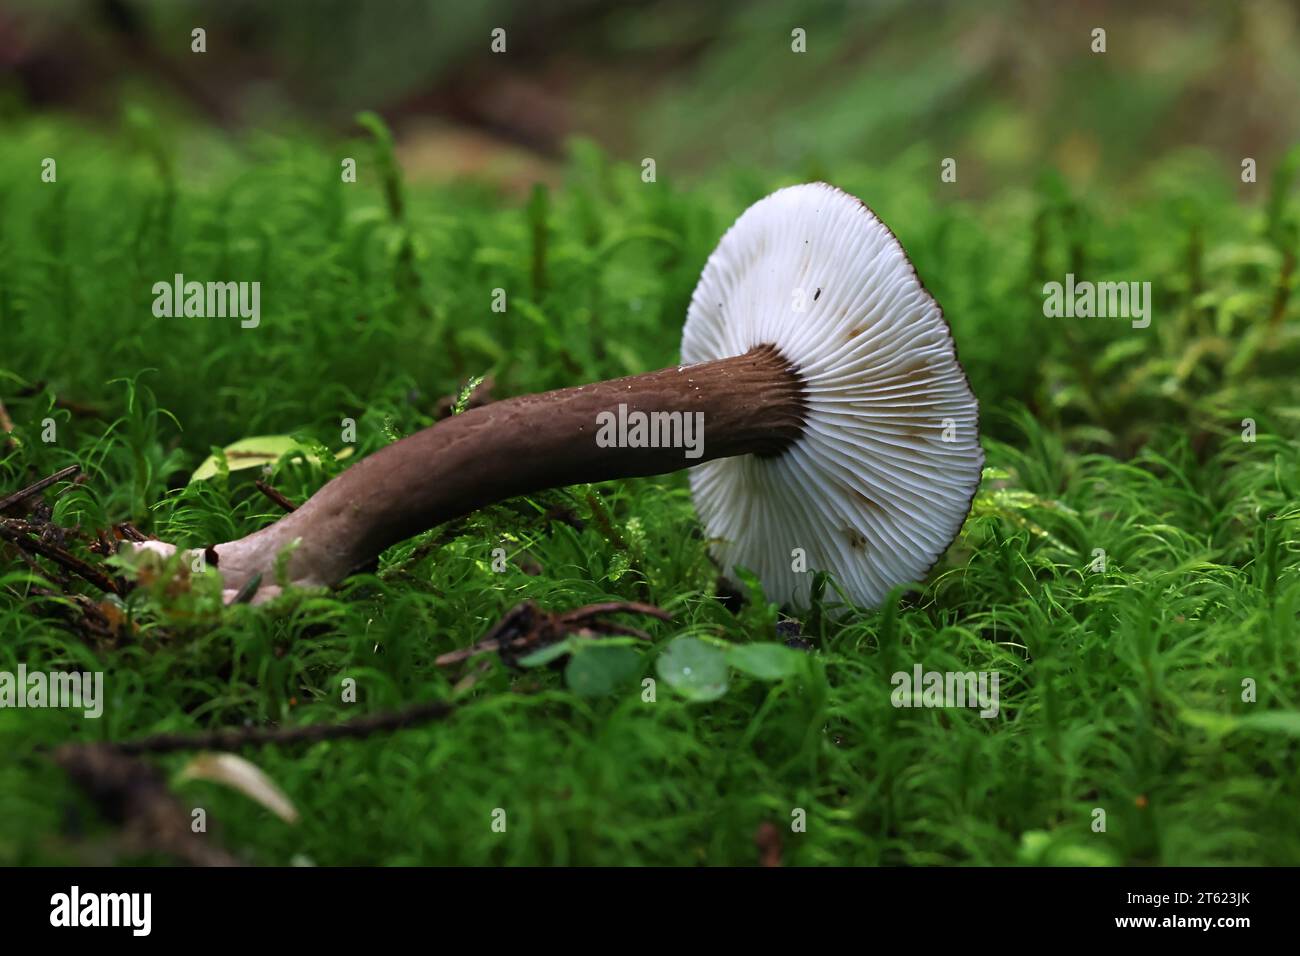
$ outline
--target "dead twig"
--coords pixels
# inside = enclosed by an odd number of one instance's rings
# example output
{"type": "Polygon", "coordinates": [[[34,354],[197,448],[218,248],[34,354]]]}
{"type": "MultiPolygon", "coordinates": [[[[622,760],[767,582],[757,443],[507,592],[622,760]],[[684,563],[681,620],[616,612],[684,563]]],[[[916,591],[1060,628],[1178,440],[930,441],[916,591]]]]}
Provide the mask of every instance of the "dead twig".
{"type": "MultiPolygon", "coordinates": [[[[87,404],[55,395],[53,399],[54,407],[66,410],[75,416],[97,418],[102,419],[106,417],[104,412],[98,408],[87,404]]],[[[46,382],[37,382],[17,392],[20,398],[27,398],[37,395],[46,388],[46,382]]]]}
{"type": "MultiPolygon", "coordinates": [[[[51,590],[32,585],[22,597],[37,597],[45,600],[33,603],[34,609],[54,623],[92,644],[104,645],[116,641],[120,633],[120,624],[114,622],[100,605],[84,595],[51,590]]],[[[66,587],[66,582],[60,580],[60,585],[66,587]]],[[[35,566],[37,572],[41,573],[39,566],[35,566]]]]}
{"type": "Polygon", "coordinates": [[[0,537],[25,551],[45,557],[90,583],[103,592],[121,595],[123,590],[114,579],[73,555],[65,549],[25,533],[28,529],[25,523],[0,518],[0,537]]]}
{"type": "Polygon", "coordinates": [[[504,646],[522,648],[540,642],[541,613],[533,601],[526,601],[514,607],[478,641],[466,648],[446,653],[434,659],[436,666],[448,666],[482,654],[500,650],[504,646]]]}
{"type": "Polygon", "coordinates": [[[491,671],[491,661],[482,661],[478,666],[474,668],[457,682],[453,688],[453,695],[460,696],[477,684],[479,680],[491,671]]]}
{"type": "Polygon", "coordinates": [[[122,522],[113,527],[121,536],[121,537],[134,542],[143,542],[151,539],[152,536],[146,536],[141,532],[130,522],[122,522]]]}
{"type": "Polygon", "coordinates": [[[22,489],[7,496],[0,500],[0,511],[4,511],[60,481],[72,477],[80,472],[80,466],[74,464],[58,471],[29,485],[22,489]]]}
{"type": "Polygon", "coordinates": [[[161,853],[194,866],[239,866],[241,861],[192,830],[190,813],[170,791],[160,770],[107,744],[66,744],[55,751],[54,760],[90,798],[105,818],[122,826],[124,839],[132,849],[147,853],[161,853]]]}
{"type": "MultiPolygon", "coordinates": [[[[454,712],[455,705],[446,701],[421,702],[399,711],[364,716],[335,724],[317,724],[285,728],[236,727],[192,734],[160,734],[133,741],[72,746],[107,749],[123,755],[162,754],[185,750],[235,750],[250,746],[307,744],[330,740],[363,738],[379,732],[393,731],[446,718],[454,712]]],[[[460,660],[491,650],[510,649],[515,651],[533,645],[551,643],[571,632],[606,622],[597,621],[597,617],[613,613],[636,613],[671,621],[671,616],[657,607],[634,603],[610,602],[591,605],[560,614],[542,611],[532,602],[524,602],[514,608],[480,641],[470,648],[438,659],[440,666],[448,656],[460,660]]]]}
{"type": "MultiPolygon", "coordinates": [[[[192,865],[215,866],[238,865],[238,860],[190,829],[188,813],[167,788],[161,772],[139,757],[194,750],[234,751],[247,747],[302,745],[334,740],[365,738],[377,733],[391,732],[449,718],[456,711],[456,704],[443,700],[422,702],[397,711],[368,715],[334,724],[316,724],[294,727],[237,727],[190,734],[157,734],[132,741],[61,745],[54,753],[54,761],[91,797],[105,817],[122,825],[125,837],[132,845],[147,851],[166,853],[192,865]]],[[[512,640],[536,641],[543,636],[558,639],[567,629],[599,624],[599,616],[612,613],[639,613],[670,620],[666,612],[652,606],[614,602],[590,605],[560,615],[541,611],[530,601],[513,608],[475,647],[512,640]]],[[[456,685],[458,694],[466,690],[485,673],[487,661],[456,685]]]]}
{"type": "Polygon", "coordinates": [[[584,606],[561,615],[561,620],[568,623],[587,621],[598,616],[614,613],[633,613],[655,617],[664,621],[671,621],[673,617],[669,613],[655,606],[638,602],[606,602],[584,606]]]}
{"type": "Polygon", "coordinates": [[[420,703],[398,711],[363,716],[339,723],[272,728],[252,727],[227,728],[194,734],[162,734],[131,741],[96,745],[127,755],[160,754],[189,750],[210,750],[231,751],[253,746],[309,744],[332,740],[364,738],[376,733],[399,730],[448,717],[456,708],[445,700],[420,703]]]}
{"type": "Polygon", "coordinates": [[[272,486],[258,478],[254,483],[257,490],[277,505],[287,512],[292,512],[296,510],[297,506],[280,492],[272,486]]]}
{"type": "Polygon", "coordinates": [[[138,543],[153,539],[153,536],[146,536],[128,522],[112,525],[109,529],[97,529],[94,533],[94,540],[90,543],[89,548],[92,552],[105,557],[109,557],[118,553],[120,541],[124,540],[138,543]]]}
{"type": "Polygon", "coordinates": [[[631,636],[650,641],[650,634],[629,625],[599,619],[604,616],[617,613],[641,614],[667,621],[672,620],[671,615],[657,607],[636,602],[609,602],[590,605],[559,614],[542,610],[532,601],[526,601],[514,607],[481,639],[468,647],[440,655],[435,661],[436,666],[449,666],[486,653],[497,652],[510,667],[522,653],[549,646],[572,634],[587,636],[597,633],[631,636]]]}
{"type": "Polygon", "coordinates": [[[615,527],[611,514],[603,501],[594,491],[588,490],[585,495],[586,500],[589,506],[598,529],[610,544],[623,551],[628,551],[628,544],[615,527]]]}

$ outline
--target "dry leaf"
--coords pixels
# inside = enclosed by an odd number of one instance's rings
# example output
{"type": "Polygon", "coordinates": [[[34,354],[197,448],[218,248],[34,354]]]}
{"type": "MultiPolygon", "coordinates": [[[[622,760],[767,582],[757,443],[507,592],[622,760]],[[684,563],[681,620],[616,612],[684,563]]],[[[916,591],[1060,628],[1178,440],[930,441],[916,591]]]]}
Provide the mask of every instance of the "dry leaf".
{"type": "Polygon", "coordinates": [[[298,812],[286,794],[258,767],[242,757],[227,753],[204,753],[195,756],[180,772],[177,779],[182,782],[197,779],[223,784],[242,793],[271,811],[288,823],[296,823],[299,817],[298,812]]]}

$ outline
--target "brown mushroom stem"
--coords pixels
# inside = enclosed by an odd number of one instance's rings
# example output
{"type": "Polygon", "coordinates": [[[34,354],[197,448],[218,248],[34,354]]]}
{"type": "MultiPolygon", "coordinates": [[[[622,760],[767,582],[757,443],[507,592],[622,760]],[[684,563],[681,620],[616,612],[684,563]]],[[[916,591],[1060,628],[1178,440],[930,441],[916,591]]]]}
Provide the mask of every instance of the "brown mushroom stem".
{"type": "Polygon", "coordinates": [[[258,574],[274,594],[277,556],[292,546],[286,570],[289,582],[301,586],[331,586],[370,562],[391,545],[437,525],[506,498],[570,484],[667,473],[721,457],[780,454],[801,435],[805,412],[803,384],[796,370],[773,346],[765,345],[731,358],[505,400],[459,414],[383,448],[330,481],[297,510],[250,536],[215,546],[225,589],[241,589],[258,574]],[[621,404],[626,412],[702,414],[702,452],[689,458],[682,447],[601,447],[597,440],[601,412],[618,415],[621,404]]]}

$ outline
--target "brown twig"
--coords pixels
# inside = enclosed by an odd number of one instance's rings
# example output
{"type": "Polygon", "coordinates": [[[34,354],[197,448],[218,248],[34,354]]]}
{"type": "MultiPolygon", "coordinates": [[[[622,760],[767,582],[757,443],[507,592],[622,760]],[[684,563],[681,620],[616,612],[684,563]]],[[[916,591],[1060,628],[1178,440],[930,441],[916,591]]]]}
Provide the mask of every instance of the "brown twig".
{"type": "Polygon", "coordinates": [[[469,690],[491,671],[491,662],[484,660],[476,667],[472,669],[453,686],[453,695],[460,696],[469,690]]]}
{"type": "MultiPolygon", "coordinates": [[[[142,755],[157,755],[194,750],[232,751],[248,747],[309,744],[332,740],[359,739],[449,718],[457,705],[442,700],[420,703],[392,712],[364,716],[338,723],[275,728],[237,727],[191,734],[158,734],[133,741],[62,745],[54,752],[54,759],[95,802],[106,817],[123,825],[126,838],[144,850],[167,853],[193,865],[237,865],[239,860],[190,831],[188,814],[167,788],[161,772],[138,758],[142,755]]],[[[557,640],[566,630],[608,623],[597,620],[602,615],[614,613],[639,613],[670,621],[670,616],[659,608],[635,603],[608,602],[586,606],[559,615],[542,611],[529,601],[512,608],[476,647],[495,641],[498,645],[523,631],[524,638],[535,641],[543,635],[557,640]]],[[[485,672],[483,666],[457,684],[458,693],[466,690],[485,672]]]]}
{"type": "Polygon", "coordinates": [[[109,529],[97,529],[94,533],[94,537],[89,547],[92,552],[105,557],[114,556],[118,551],[120,541],[124,540],[137,543],[149,540],[154,536],[146,536],[128,522],[111,525],[109,529]]]}
{"type": "MultiPolygon", "coordinates": [[[[398,711],[364,716],[339,723],[276,728],[238,727],[193,734],[159,734],[133,741],[62,745],[55,751],[54,759],[84,791],[88,793],[106,817],[123,825],[125,837],[143,850],[169,854],[193,865],[238,865],[238,860],[190,830],[188,813],[167,788],[162,773],[138,757],[193,750],[233,751],[250,746],[310,744],[329,740],[358,739],[445,719],[456,711],[455,704],[443,700],[419,703],[398,711]]],[[[489,633],[487,640],[499,640],[516,632],[562,634],[565,629],[598,622],[598,616],[613,613],[639,613],[669,620],[667,613],[653,606],[612,602],[590,605],[560,615],[541,611],[530,601],[513,608],[489,633]]],[[[463,691],[470,685],[464,680],[457,686],[463,691]]]]}
{"type": "Polygon", "coordinates": [[[27,600],[34,611],[92,644],[115,640],[119,636],[120,625],[111,620],[100,605],[84,595],[69,591],[71,581],[62,575],[48,571],[21,549],[16,549],[20,558],[41,578],[51,578],[63,590],[53,590],[31,584],[23,591],[12,587],[7,589],[20,600],[27,600]],[[31,601],[33,597],[45,600],[31,601]]]}
{"type": "Polygon", "coordinates": [[[574,622],[583,621],[601,615],[613,613],[635,613],[655,617],[664,621],[671,621],[673,617],[669,613],[655,606],[637,602],[606,602],[582,607],[561,615],[561,620],[568,622],[574,622]]]}
{"type": "Polygon", "coordinates": [[[0,536],[25,551],[45,557],[87,581],[105,593],[121,594],[122,590],[112,578],[73,555],[64,549],[24,533],[26,526],[21,523],[0,519],[0,536]]]}
{"type": "MultiPolygon", "coordinates": [[[[99,605],[85,595],[55,591],[38,587],[31,587],[29,594],[48,599],[43,605],[44,613],[58,625],[64,626],[67,630],[92,643],[114,642],[120,635],[120,625],[113,622],[99,605]]],[[[60,581],[61,586],[66,587],[66,582],[60,581]]]]}
{"type": "Polygon", "coordinates": [[[161,734],[132,741],[100,745],[125,755],[162,754],[187,750],[235,750],[251,746],[308,744],[331,740],[364,738],[375,733],[398,730],[446,718],[455,710],[454,705],[443,701],[420,703],[398,711],[364,716],[338,723],[273,728],[249,727],[226,728],[197,734],[161,734]]]}
{"type": "Polygon", "coordinates": [[[122,826],[124,839],[136,850],[147,853],[162,853],[194,866],[240,866],[235,857],[192,830],[190,813],[170,791],[160,770],[107,744],[66,744],[55,751],[54,760],[92,800],[107,819],[122,826]]]}
{"type": "Polygon", "coordinates": [[[292,502],[279,491],[264,481],[257,479],[254,483],[258,491],[287,512],[292,512],[297,509],[297,505],[292,502]]]}
{"type": "Polygon", "coordinates": [[[130,522],[122,522],[114,526],[123,538],[135,542],[143,542],[151,539],[141,532],[130,522]]]}
{"type": "Polygon", "coordinates": [[[11,494],[0,500],[0,511],[4,511],[30,497],[39,493],[59,481],[72,477],[80,472],[80,466],[73,464],[33,483],[18,491],[11,494]]]}
{"type": "Polygon", "coordinates": [[[593,519],[601,533],[610,544],[623,551],[628,551],[627,543],[615,527],[611,514],[603,501],[595,491],[587,490],[585,497],[591,510],[593,519]]]}
{"type": "MultiPolygon", "coordinates": [[[[528,645],[530,635],[536,635],[540,626],[539,611],[534,602],[526,601],[514,607],[478,641],[468,647],[443,654],[435,659],[435,666],[448,666],[488,652],[500,650],[502,646],[519,642],[522,647],[528,645]]],[[[535,636],[531,643],[537,643],[535,636]]]]}
{"type": "Polygon", "coordinates": [[[483,638],[468,647],[440,655],[435,661],[436,666],[449,666],[486,653],[497,652],[510,664],[523,652],[548,646],[572,634],[589,636],[593,633],[622,634],[650,641],[650,636],[642,630],[616,622],[598,620],[601,616],[616,613],[642,614],[670,622],[672,616],[658,607],[634,602],[609,602],[587,606],[559,614],[542,610],[532,601],[526,601],[511,609],[483,638]]]}
{"type": "MultiPolygon", "coordinates": [[[[68,411],[75,416],[98,418],[105,418],[104,412],[96,407],[73,400],[59,397],[55,395],[53,401],[54,407],[61,408],[68,411]]],[[[26,398],[34,396],[43,391],[46,386],[46,382],[37,382],[21,390],[18,394],[20,398],[26,398]]]]}

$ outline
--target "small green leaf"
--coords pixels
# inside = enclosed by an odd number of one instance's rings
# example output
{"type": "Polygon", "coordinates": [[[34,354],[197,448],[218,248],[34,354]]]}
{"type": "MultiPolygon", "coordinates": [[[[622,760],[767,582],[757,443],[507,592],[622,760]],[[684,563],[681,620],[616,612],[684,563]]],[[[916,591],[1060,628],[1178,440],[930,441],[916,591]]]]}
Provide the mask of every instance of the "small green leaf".
{"type": "Polygon", "coordinates": [[[615,551],[610,558],[606,577],[611,583],[616,582],[630,569],[630,563],[627,554],[622,551],[615,551]]]}
{"type": "Polygon", "coordinates": [[[477,375],[470,378],[460,390],[454,404],[452,411],[453,416],[461,414],[465,411],[474,392],[485,380],[485,375],[477,375]]]}
{"type": "Polygon", "coordinates": [[[1269,710],[1240,716],[1208,711],[1185,710],[1180,714],[1183,720],[1212,734],[1221,735],[1242,731],[1276,732],[1287,736],[1300,737],[1300,711],[1288,710],[1269,710]]]}
{"type": "Polygon", "coordinates": [[[682,636],[673,640],[657,662],[657,672],[666,683],[683,696],[693,701],[707,701],[719,698],[726,692],[728,685],[727,653],[721,649],[691,637],[682,636]]]}
{"type": "Polygon", "coordinates": [[[783,679],[797,673],[801,665],[801,653],[776,642],[762,642],[735,646],[729,649],[727,653],[728,663],[737,669],[758,679],[772,681],[783,679]]]}
{"type": "Polygon", "coordinates": [[[1251,730],[1280,733],[1288,736],[1300,738],[1300,712],[1285,710],[1271,710],[1239,717],[1236,723],[1237,728],[1244,730],[1251,730]]]}
{"type": "Polygon", "coordinates": [[[1102,867],[1119,865],[1113,854],[1106,848],[1075,842],[1069,842],[1067,838],[1059,837],[1041,829],[1024,832],[1017,854],[1018,861],[1023,865],[1040,866],[1102,867]]]}
{"type": "Polygon", "coordinates": [[[570,641],[566,639],[551,644],[518,659],[518,664],[523,667],[534,667],[543,666],[558,658],[570,653],[572,649],[570,641]]]}
{"type": "Polygon", "coordinates": [[[565,670],[566,682],[571,689],[582,696],[606,696],[641,673],[642,667],[641,655],[631,648],[611,646],[587,646],[580,649],[576,648],[565,670]]]}
{"type": "Polygon", "coordinates": [[[457,330],[456,337],[457,344],[464,349],[474,349],[486,356],[490,362],[495,363],[505,358],[507,354],[498,341],[485,331],[477,328],[457,330]]]}

